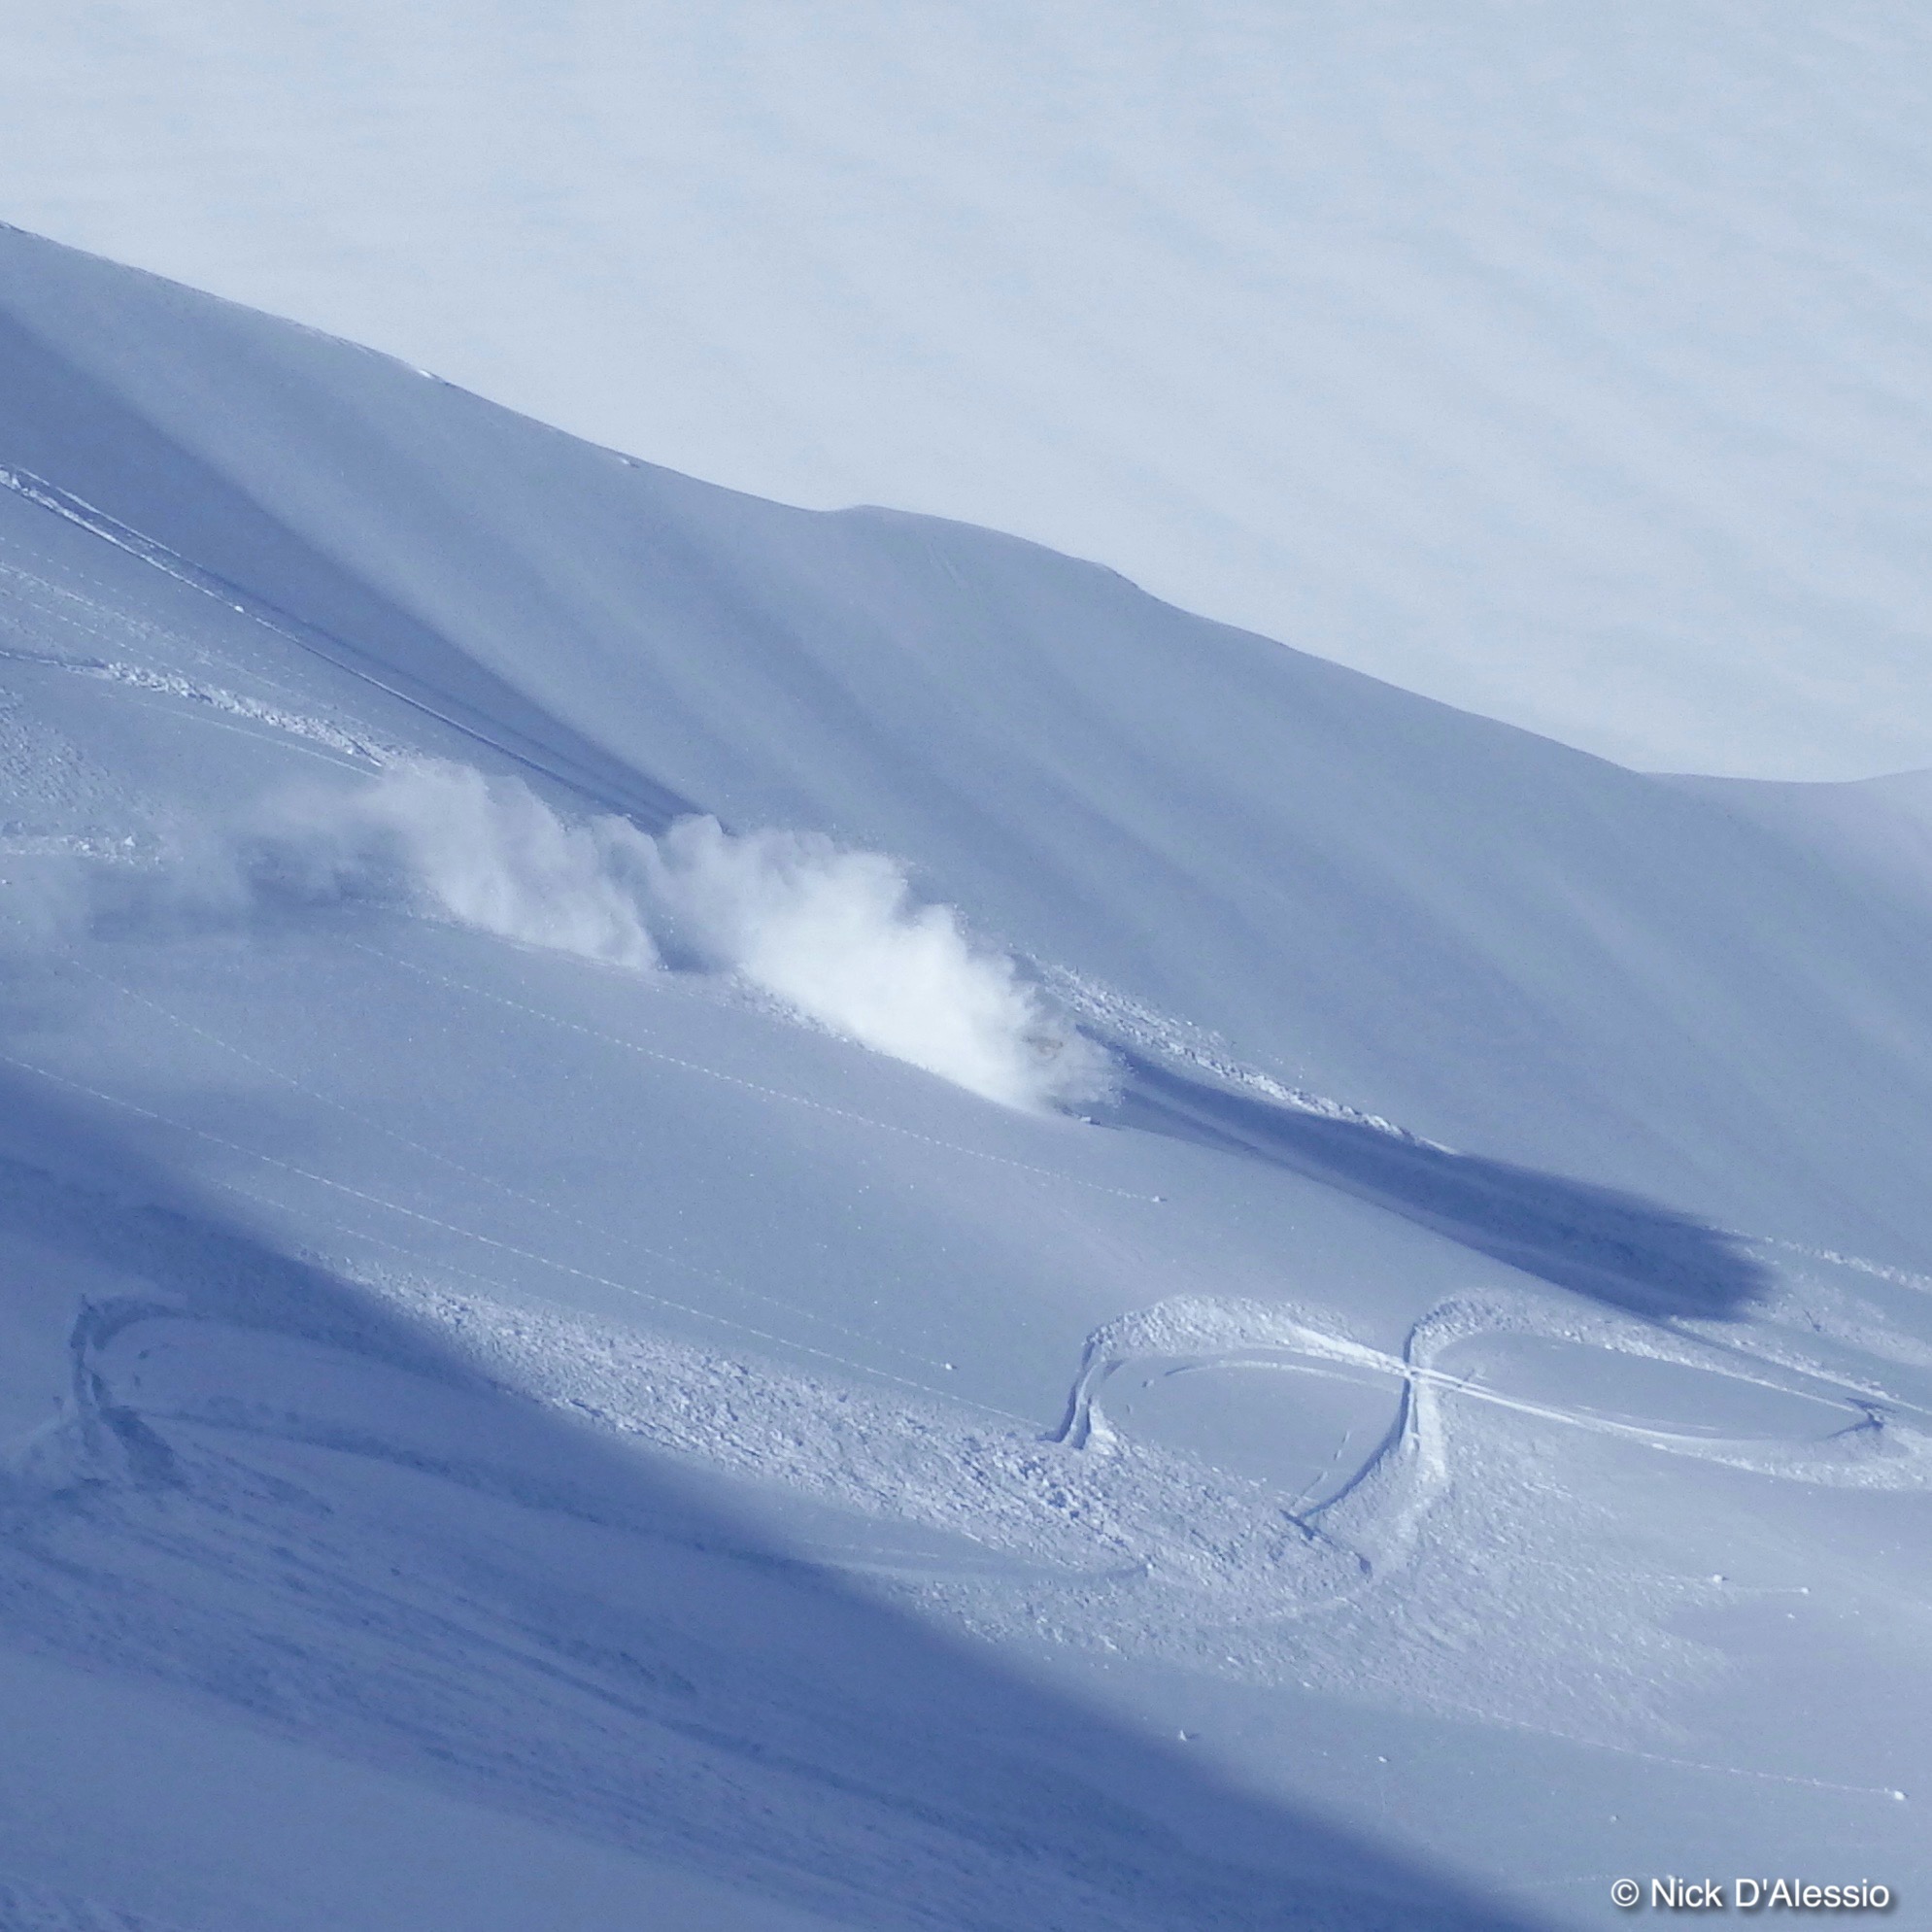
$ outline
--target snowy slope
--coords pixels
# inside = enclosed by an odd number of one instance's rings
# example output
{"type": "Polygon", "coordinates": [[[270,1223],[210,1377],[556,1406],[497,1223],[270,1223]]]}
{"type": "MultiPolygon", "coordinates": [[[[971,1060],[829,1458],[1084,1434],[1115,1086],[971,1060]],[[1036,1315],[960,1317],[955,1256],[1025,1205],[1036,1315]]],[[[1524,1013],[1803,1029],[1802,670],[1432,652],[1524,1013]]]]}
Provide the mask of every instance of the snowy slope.
{"type": "Polygon", "coordinates": [[[1928,26],[1906,0],[1481,5],[1018,6],[1006,0],[800,11],[753,0],[705,7],[328,3],[290,10],[233,0],[81,0],[10,14],[0,78],[0,217],[370,343],[569,429],[736,487],[819,506],[881,502],[995,525],[1127,570],[1164,596],[1438,695],[1645,767],[1846,778],[1932,762],[1925,576],[1928,26]]]}
{"type": "Polygon", "coordinates": [[[1103,570],[958,524],[763,504],[574,441],[369,354],[9,231],[0,237],[5,981],[5,1691],[47,1763],[6,1813],[0,1873],[28,1910],[210,1927],[638,1922],[969,1925],[1600,1923],[1619,1873],[1777,1867],[1921,1887],[1922,1643],[1930,1237],[1914,1140],[1926,1102],[1928,890],[1904,833],[1854,866],[1837,798],[1648,778],[1172,609],[1103,570]],[[189,1803],[161,1768],[183,1754],[207,1770],[189,1803]],[[1111,1092],[1068,1075],[1104,1049],[1111,1092]]]}

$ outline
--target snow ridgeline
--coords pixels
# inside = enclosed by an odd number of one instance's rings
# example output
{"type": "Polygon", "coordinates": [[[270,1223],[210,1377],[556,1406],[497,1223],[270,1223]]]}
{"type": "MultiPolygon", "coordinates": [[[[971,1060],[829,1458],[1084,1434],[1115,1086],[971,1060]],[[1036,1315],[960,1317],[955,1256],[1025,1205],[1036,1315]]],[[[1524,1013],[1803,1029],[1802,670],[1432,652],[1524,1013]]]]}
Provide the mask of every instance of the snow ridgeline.
{"type": "Polygon", "coordinates": [[[711,816],[684,817],[658,837],[612,814],[566,822],[521,781],[443,761],[408,760],[353,789],[311,786],[279,796],[232,843],[236,876],[243,889],[312,899],[405,896],[479,931],[641,971],[669,967],[730,973],[833,1032],[1001,1103],[1032,1110],[1100,1099],[1110,1085],[1110,1058],[1058,1014],[1008,955],[973,942],[953,906],[916,903],[903,866],[881,854],[844,849],[823,834],[768,830],[729,833],[711,816]]]}

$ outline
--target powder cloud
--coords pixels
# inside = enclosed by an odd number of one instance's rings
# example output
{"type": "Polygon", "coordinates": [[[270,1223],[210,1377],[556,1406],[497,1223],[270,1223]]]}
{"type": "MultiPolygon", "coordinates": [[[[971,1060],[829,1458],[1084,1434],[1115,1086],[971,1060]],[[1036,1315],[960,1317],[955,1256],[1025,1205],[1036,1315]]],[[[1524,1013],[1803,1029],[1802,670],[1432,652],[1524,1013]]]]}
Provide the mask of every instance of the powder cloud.
{"type": "Polygon", "coordinates": [[[251,835],[245,869],[260,888],[310,898],[374,895],[400,896],[483,932],[643,971],[681,967],[731,974],[831,1031],[1007,1105],[1035,1110],[1100,1098],[1110,1083],[1111,1061],[1054,1008],[1010,956],[973,940],[954,907],[918,901],[902,865],[882,854],[850,850],[817,833],[772,830],[730,833],[712,817],[684,818],[657,838],[618,816],[564,819],[520,781],[444,762],[398,764],[356,791],[312,791],[284,798],[251,835]]]}

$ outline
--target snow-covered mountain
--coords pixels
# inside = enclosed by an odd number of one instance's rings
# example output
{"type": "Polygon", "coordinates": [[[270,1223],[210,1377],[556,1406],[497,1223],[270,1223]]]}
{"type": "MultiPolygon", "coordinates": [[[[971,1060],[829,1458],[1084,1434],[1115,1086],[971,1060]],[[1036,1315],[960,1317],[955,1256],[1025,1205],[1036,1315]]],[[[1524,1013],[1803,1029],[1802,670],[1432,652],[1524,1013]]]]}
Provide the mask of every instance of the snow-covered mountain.
{"type": "Polygon", "coordinates": [[[820,507],[880,502],[999,526],[1119,567],[1170,600],[1644,768],[1840,779],[1932,763],[1932,655],[1926,650],[1932,21],[1912,0],[1620,0],[1620,5],[1226,0],[1181,12],[1157,0],[936,0],[804,9],[785,4],[386,0],[70,0],[10,16],[0,68],[0,218],[379,347],[550,423],[731,486],[820,507]]]}
{"type": "Polygon", "coordinates": [[[572,439],[378,356],[10,230],[0,232],[0,1426],[1,1922],[249,1927],[1600,1924],[1613,1877],[1708,1869],[1926,1885],[1921,1835],[1932,1232],[1918,1148],[1931,1084],[1932,822],[1916,780],[1803,788],[1650,778],[1163,604],[1111,572],[979,528],[889,511],[805,512],[735,494],[572,439]]]}

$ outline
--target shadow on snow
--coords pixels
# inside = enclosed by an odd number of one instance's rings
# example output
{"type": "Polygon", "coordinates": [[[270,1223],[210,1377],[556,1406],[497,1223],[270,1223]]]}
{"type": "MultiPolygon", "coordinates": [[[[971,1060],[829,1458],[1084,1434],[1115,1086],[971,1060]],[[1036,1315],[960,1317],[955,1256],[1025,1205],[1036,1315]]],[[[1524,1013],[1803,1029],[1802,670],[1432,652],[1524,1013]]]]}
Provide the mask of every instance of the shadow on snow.
{"type": "Polygon", "coordinates": [[[1647,1317],[1727,1317],[1749,1307],[1769,1284],[1769,1273],[1733,1236],[1689,1216],[1625,1193],[1483,1157],[1451,1151],[1362,1124],[1300,1110],[1198,1080],[1130,1051],[1126,1088],[1111,1116],[1115,1123],[1269,1162],[1341,1189],[1534,1276],[1647,1317]]]}
{"type": "MultiPolygon", "coordinates": [[[[0,1231],[98,1283],[77,1312],[71,1412],[38,1451],[56,1477],[0,1499],[0,1633],[7,1642],[211,1699],[320,1748],[822,1912],[850,1926],[1162,1932],[1193,1927],[1448,1928],[1525,1923],[1390,1850],[1225,1784],[1198,1761],[1044,1686],[788,1550],[660,1459],[616,1442],[492,1383],[449,1341],[351,1282],[282,1251],[152,1166],[85,1107],[24,1078],[0,1087],[0,1231]],[[170,1359],[216,1394],[184,1406],[170,1359]]],[[[1182,1095],[1137,1104],[1180,1132],[1182,1095]]]]}

